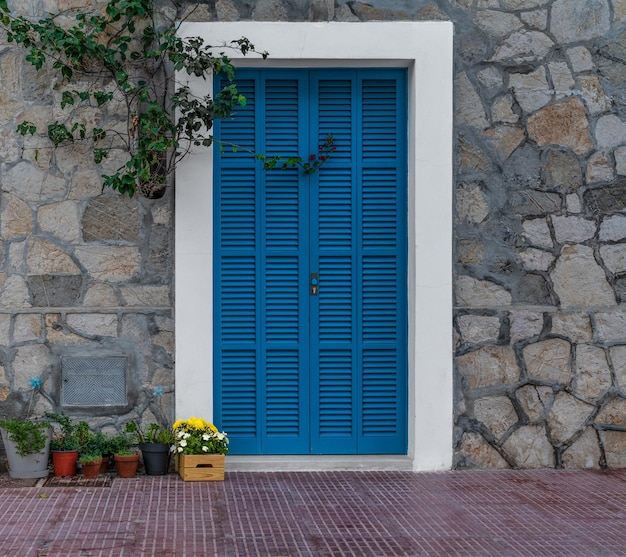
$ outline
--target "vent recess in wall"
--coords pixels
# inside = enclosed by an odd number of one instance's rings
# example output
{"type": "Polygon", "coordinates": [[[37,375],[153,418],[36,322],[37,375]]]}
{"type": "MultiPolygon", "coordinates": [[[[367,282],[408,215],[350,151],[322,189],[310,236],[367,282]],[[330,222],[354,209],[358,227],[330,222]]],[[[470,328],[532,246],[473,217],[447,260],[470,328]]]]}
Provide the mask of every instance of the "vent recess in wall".
{"type": "Polygon", "coordinates": [[[85,357],[70,357],[62,358],[61,365],[62,369],[61,406],[117,406],[126,405],[127,401],[126,392],[126,358],[121,356],[95,358],[85,357]]]}

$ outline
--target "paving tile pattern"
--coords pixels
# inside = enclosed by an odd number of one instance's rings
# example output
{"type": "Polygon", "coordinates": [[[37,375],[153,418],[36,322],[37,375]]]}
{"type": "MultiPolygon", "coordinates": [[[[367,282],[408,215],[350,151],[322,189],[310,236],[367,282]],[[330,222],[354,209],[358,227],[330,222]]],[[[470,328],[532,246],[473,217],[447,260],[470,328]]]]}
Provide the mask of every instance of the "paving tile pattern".
{"type": "Polygon", "coordinates": [[[518,557],[591,556],[614,557],[626,555],[626,470],[605,472],[544,470],[540,471],[462,471],[438,473],[385,472],[327,472],[275,473],[227,472],[225,482],[184,482],[175,475],[114,480],[112,487],[32,487],[0,489],[0,556],[15,557],[97,556],[222,557],[325,557],[512,556],[518,557]]]}

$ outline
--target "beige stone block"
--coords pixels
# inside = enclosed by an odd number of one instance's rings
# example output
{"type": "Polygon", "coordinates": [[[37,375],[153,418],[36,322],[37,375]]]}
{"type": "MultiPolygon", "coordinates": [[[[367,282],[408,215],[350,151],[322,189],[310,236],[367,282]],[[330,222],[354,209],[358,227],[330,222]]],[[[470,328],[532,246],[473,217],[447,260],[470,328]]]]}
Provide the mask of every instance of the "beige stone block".
{"type": "Polygon", "coordinates": [[[459,263],[466,265],[479,265],[482,263],[484,254],[484,248],[480,241],[475,239],[460,239],[457,243],[457,259],[459,263]]]}
{"type": "Polygon", "coordinates": [[[615,148],[614,155],[616,166],[616,173],[620,176],[626,176],[626,146],[615,148]]]}
{"type": "Polygon", "coordinates": [[[466,465],[468,468],[487,469],[506,469],[510,467],[504,458],[499,454],[497,450],[487,443],[482,436],[477,433],[465,433],[462,438],[459,450],[466,459],[466,465]]]}
{"type": "Polygon", "coordinates": [[[550,267],[555,258],[555,256],[550,252],[534,248],[530,248],[520,252],[519,255],[525,268],[529,270],[534,270],[547,271],[550,267]]]}
{"type": "Polygon", "coordinates": [[[514,310],[509,313],[510,329],[511,342],[512,344],[520,340],[531,338],[541,333],[544,321],[543,314],[538,312],[523,310],[514,310]]]}
{"type": "MultiPolygon", "coordinates": [[[[626,393],[626,345],[617,345],[609,348],[609,351],[618,388],[626,393]]],[[[626,420],[626,413],[625,418],[626,420]]]]}
{"type": "Polygon", "coordinates": [[[587,183],[600,182],[609,182],[614,178],[615,174],[612,163],[609,159],[606,152],[601,151],[594,153],[589,157],[587,167],[587,183]]]}
{"type": "Polygon", "coordinates": [[[499,44],[493,57],[492,60],[496,62],[511,62],[519,64],[534,61],[542,58],[551,50],[554,45],[553,41],[545,34],[539,31],[534,31],[522,30],[513,33],[499,44]]]}
{"type": "Polygon", "coordinates": [[[513,111],[513,100],[511,96],[507,94],[496,98],[493,103],[491,112],[492,120],[496,123],[500,123],[513,124],[519,122],[519,116],[513,111]]]}
{"type": "Polygon", "coordinates": [[[23,275],[28,243],[25,239],[21,241],[13,241],[9,243],[7,258],[5,264],[6,269],[9,274],[18,274],[23,275]]]}
{"type": "Polygon", "coordinates": [[[593,58],[589,50],[582,46],[578,46],[567,49],[566,54],[572,67],[573,71],[578,72],[591,71],[594,67],[593,58]]]}
{"type": "Polygon", "coordinates": [[[0,346],[9,346],[10,340],[11,314],[2,313],[0,316],[0,346]]]}
{"type": "Polygon", "coordinates": [[[509,80],[509,85],[512,90],[514,95],[524,112],[530,114],[547,105],[552,99],[552,94],[547,79],[545,68],[541,66],[534,71],[527,73],[512,73],[509,80]]]}
{"type": "Polygon", "coordinates": [[[571,245],[563,248],[551,276],[555,291],[559,297],[562,307],[581,306],[579,307],[612,306],[616,305],[615,295],[607,280],[605,273],[595,260],[592,248],[581,245],[571,245]]]}
{"type": "Polygon", "coordinates": [[[556,396],[553,404],[548,415],[547,422],[552,439],[562,444],[570,439],[581,430],[594,411],[596,406],[584,402],[565,392],[559,392],[556,396]]]}
{"type": "Polygon", "coordinates": [[[474,344],[484,342],[496,342],[500,333],[500,318],[496,316],[464,315],[457,317],[457,323],[464,342],[474,344]]]}
{"type": "Polygon", "coordinates": [[[521,143],[525,138],[525,133],[520,127],[508,125],[502,125],[484,131],[484,137],[496,152],[501,160],[506,160],[521,143]]]}
{"type": "Polygon", "coordinates": [[[148,306],[152,307],[159,306],[170,306],[170,290],[168,286],[134,285],[120,287],[120,294],[124,306],[148,306]]]}
{"type": "Polygon", "coordinates": [[[607,466],[610,468],[626,468],[626,432],[610,431],[599,431],[600,437],[604,450],[607,466]]]}
{"type": "Polygon", "coordinates": [[[468,142],[462,135],[458,139],[458,152],[460,156],[460,161],[461,169],[467,171],[480,171],[487,172],[491,168],[492,164],[486,154],[478,147],[468,142]]]}
{"type": "Polygon", "coordinates": [[[540,30],[545,30],[547,26],[548,20],[548,14],[547,10],[543,9],[537,9],[535,10],[523,12],[520,14],[520,18],[532,28],[540,30]]]}
{"type": "Polygon", "coordinates": [[[528,10],[533,9],[544,6],[549,3],[549,0],[502,0],[502,5],[505,9],[514,10],[528,10]]]}
{"type": "MultiPolygon", "coordinates": [[[[46,341],[53,344],[57,344],[65,346],[87,345],[93,342],[72,332],[66,327],[59,314],[45,314],[45,335],[46,341]]],[[[98,343],[95,340],[94,345],[98,343]]]]}
{"type": "Polygon", "coordinates": [[[606,394],[611,386],[611,374],[606,357],[605,351],[603,348],[586,344],[579,344],[576,348],[575,381],[575,392],[581,396],[588,400],[595,400],[606,394]]]}
{"type": "Polygon", "coordinates": [[[157,346],[164,348],[168,354],[173,355],[174,353],[174,345],[175,339],[173,333],[166,331],[159,331],[153,338],[153,343],[157,346]]]}
{"type": "Polygon", "coordinates": [[[75,243],[80,241],[80,221],[79,217],[80,209],[76,202],[72,201],[65,201],[40,207],[38,211],[38,223],[41,230],[50,234],[66,242],[75,243]]]}
{"type": "Polygon", "coordinates": [[[33,211],[29,205],[17,197],[8,193],[2,196],[0,219],[0,233],[3,239],[10,239],[27,236],[31,234],[33,230],[33,211]]]}
{"type": "Polygon", "coordinates": [[[116,307],[120,305],[117,295],[112,286],[100,283],[89,288],[85,294],[83,302],[83,307],[116,307]]]}
{"type": "Polygon", "coordinates": [[[76,200],[81,200],[99,196],[102,192],[102,179],[99,173],[93,168],[85,168],[83,169],[77,169],[72,173],[69,199],[76,200]]]}
{"type": "Polygon", "coordinates": [[[612,244],[603,246],[600,249],[600,255],[604,263],[609,271],[614,274],[619,274],[626,271],[626,244],[612,244]]]}
{"type": "Polygon", "coordinates": [[[580,2],[569,0],[555,0],[552,5],[551,12],[550,29],[553,35],[559,43],[567,43],[578,42],[598,37],[604,37],[610,29],[611,24],[608,0],[600,0],[580,2]]]}
{"type": "Polygon", "coordinates": [[[5,279],[0,295],[0,307],[21,309],[31,307],[30,294],[27,283],[21,275],[10,275],[5,279]]]}
{"type": "Polygon", "coordinates": [[[615,398],[615,399],[608,401],[601,409],[595,418],[594,423],[599,426],[608,424],[617,426],[626,427],[626,399],[622,398],[615,398]]]}
{"type": "Polygon", "coordinates": [[[614,23],[622,23],[626,22],[626,0],[612,0],[613,7],[614,13],[614,23]]]}
{"type": "Polygon", "coordinates": [[[127,246],[108,246],[90,245],[75,247],[74,254],[85,268],[91,277],[99,281],[110,282],[126,282],[138,275],[140,267],[140,256],[138,248],[127,246]]]}
{"type": "Polygon", "coordinates": [[[577,470],[584,469],[600,469],[601,453],[598,440],[598,435],[593,427],[588,427],[580,437],[567,449],[563,452],[561,460],[564,468],[577,470]]]}
{"type": "Polygon", "coordinates": [[[593,335],[590,318],[587,313],[563,313],[559,312],[552,316],[552,333],[566,337],[575,342],[591,342],[593,335]]]}
{"type": "Polygon", "coordinates": [[[38,340],[41,338],[43,330],[41,314],[17,314],[15,317],[14,322],[13,341],[19,343],[29,341],[38,340]]]}
{"type": "Polygon", "coordinates": [[[513,349],[509,346],[485,346],[456,358],[459,371],[466,380],[469,388],[478,388],[498,385],[515,384],[519,379],[520,374],[513,349]]]}
{"type": "Polygon", "coordinates": [[[598,145],[602,149],[611,150],[626,143],[626,122],[623,122],[616,114],[608,114],[597,119],[595,130],[595,135],[598,145]]]}
{"type": "Polygon", "coordinates": [[[52,365],[52,357],[49,349],[43,344],[31,344],[18,347],[13,362],[13,390],[29,391],[31,388],[29,383],[32,377],[40,377],[48,367],[52,365]]]}
{"type": "Polygon", "coordinates": [[[514,461],[517,467],[525,469],[554,468],[555,462],[554,450],[547,437],[544,426],[523,426],[516,430],[511,435],[502,446],[503,449],[512,461],[514,461]]]}
{"type": "Polygon", "coordinates": [[[474,401],[474,414],[475,418],[487,426],[497,440],[500,440],[505,433],[514,425],[518,422],[518,417],[514,407],[510,399],[505,396],[496,396],[494,397],[485,397],[474,401]]]}
{"type": "Polygon", "coordinates": [[[569,383],[571,378],[571,346],[568,341],[561,339],[549,339],[527,345],[523,350],[523,355],[526,366],[527,374],[534,379],[543,381],[554,382],[565,385],[569,383]]]}
{"type": "Polygon", "coordinates": [[[598,312],[594,314],[594,331],[596,336],[599,341],[626,342],[626,311],[622,310],[614,310],[616,311],[598,312]]]}
{"type": "Polygon", "coordinates": [[[582,155],[588,153],[593,147],[591,139],[588,120],[583,102],[576,97],[571,99],[547,106],[539,111],[529,118],[527,127],[530,138],[540,146],[555,145],[570,147],[577,154],[582,155]]]}
{"type": "Polygon", "coordinates": [[[574,191],[583,185],[583,176],[579,161],[572,153],[559,150],[552,150],[547,154],[544,171],[546,187],[551,188],[556,188],[566,191],[574,191]]]}
{"type": "Polygon", "coordinates": [[[605,92],[600,81],[596,75],[582,75],[578,77],[578,81],[582,90],[583,98],[591,114],[596,115],[609,110],[611,107],[611,100],[605,92]]]}
{"type": "Polygon", "coordinates": [[[545,386],[525,385],[516,390],[515,395],[519,403],[531,422],[537,422],[542,420],[546,417],[548,410],[551,406],[554,398],[554,393],[551,387],[545,386]]]}
{"type": "Polygon", "coordinates": [[[500,307],[510,305],[512,298],[510,293],[504,288],[490,281],[477,279],[465,275],[457,278],[455,291],[456,293],[456,302],[459,307],[500,307]]]}
{"type": "Polygon", "coordinates": [[[551,217],[556,241],[561,244],[566,243],[581,243],[593,237],[596,232],[596,225],[595,221],[586,219],[578,216],[561,216],[555,215],[551,217]]]}
{"type": "Polygon", "coordinates": [[[513,14],[499,11],[487,10],[476,12],[473,21],[477,27],[489,35],[495,37],[503,37],[508,35],[512,32],[521,29],[523,25],[519,18],[513,14]]]}
{"type": "Polygon", "coordinates": [[[478,184],[465,184],[457,189],[457,202],[456,206],[459,219],[465,221],[477,224],[483,222],[489,214],[489,206],[485,196],[478,184]]]}
{"type": "Polygon", "coordinates": [[[550,229],[546,219],[544,218],[537,218],[533,219],[528,219],[523,222],[524,238],[531,244],[535,246],[551,249],[554,245],[551,235],[550,229]]]}
{"type": "Polygon", "coordinates": [[[93,313],[87,314],[84,313],[80,314],[71,314],[67,315],[67,325],[75,332],[80,335],[84,335],[96,337],[117,337],[117,328],[118,330],[117,317],[115,314],[101,314],[93,313]]]}
{"type": "Polygon", "coordinates": [[[64,178],[37,168],[30,163],[25,161],[18,163],[9,169],[2,181],[2,189],[29,203],[38,203],[54,201],[60,201],[65,197],[68,187],[64,178]]]}
{"type": "Polygon", "coordinates": [[[35,275],[64,274],[73,275],[80,275],[81,271],[68,254],[55,245],[48,241],[33,237],[29,241],[27,258],[26,262],[28,275],[35,275]]]}
{"type": "Polygon", "coordinates": [[[462,125],[468,125],[480,130],[485,130],[489,126],[484,108],[480,98],[469,79],[465,73],[461,73],[455,80],[455,90],[457,91],[456,98],[455,113],[457,124],[462,125]]]}

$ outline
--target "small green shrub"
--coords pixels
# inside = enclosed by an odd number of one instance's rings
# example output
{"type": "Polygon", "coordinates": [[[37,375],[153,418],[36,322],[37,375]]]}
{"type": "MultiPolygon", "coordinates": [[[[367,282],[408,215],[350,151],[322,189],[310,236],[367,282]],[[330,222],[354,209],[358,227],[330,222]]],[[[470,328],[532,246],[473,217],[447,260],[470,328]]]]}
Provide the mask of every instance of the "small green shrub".
{"type": "Polygon", "coordinates": [[[0,422],[0,427],[4,428],[7,432],[10,440],[16,443],[17,452],[20,456],[24,456],[42,451],[45,447],[48,436],[47,432],[50,427],[50,423],[43,421],[39,422],[35,422],[17,419],[5,420],[0,422]]]}

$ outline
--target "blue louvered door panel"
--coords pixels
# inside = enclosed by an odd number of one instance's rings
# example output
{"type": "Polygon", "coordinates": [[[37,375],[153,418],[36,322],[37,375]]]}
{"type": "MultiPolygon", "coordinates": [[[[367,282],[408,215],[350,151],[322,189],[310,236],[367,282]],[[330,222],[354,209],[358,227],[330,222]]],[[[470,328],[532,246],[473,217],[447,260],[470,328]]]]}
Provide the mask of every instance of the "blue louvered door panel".
{"type": "Polygon", "coordinates": [[[405,71],[401,70],[239,70],[237,84],[249,101],[233,118],[217,123],[216,132],[225,145],[216,158],[215,227],[215,419],[230,435],[233,454],[353,454],[406,452],[406,115],[405,71]],[[320,171],[309,175],[298,168],[264,171],[251,153],[309,158],[330,132],[338,149],[320,171]],[[319,294],[310,294],[310,273],[319,274],[319,294]],[[229,143],[243,147],[232,152],[229,143]]]}

